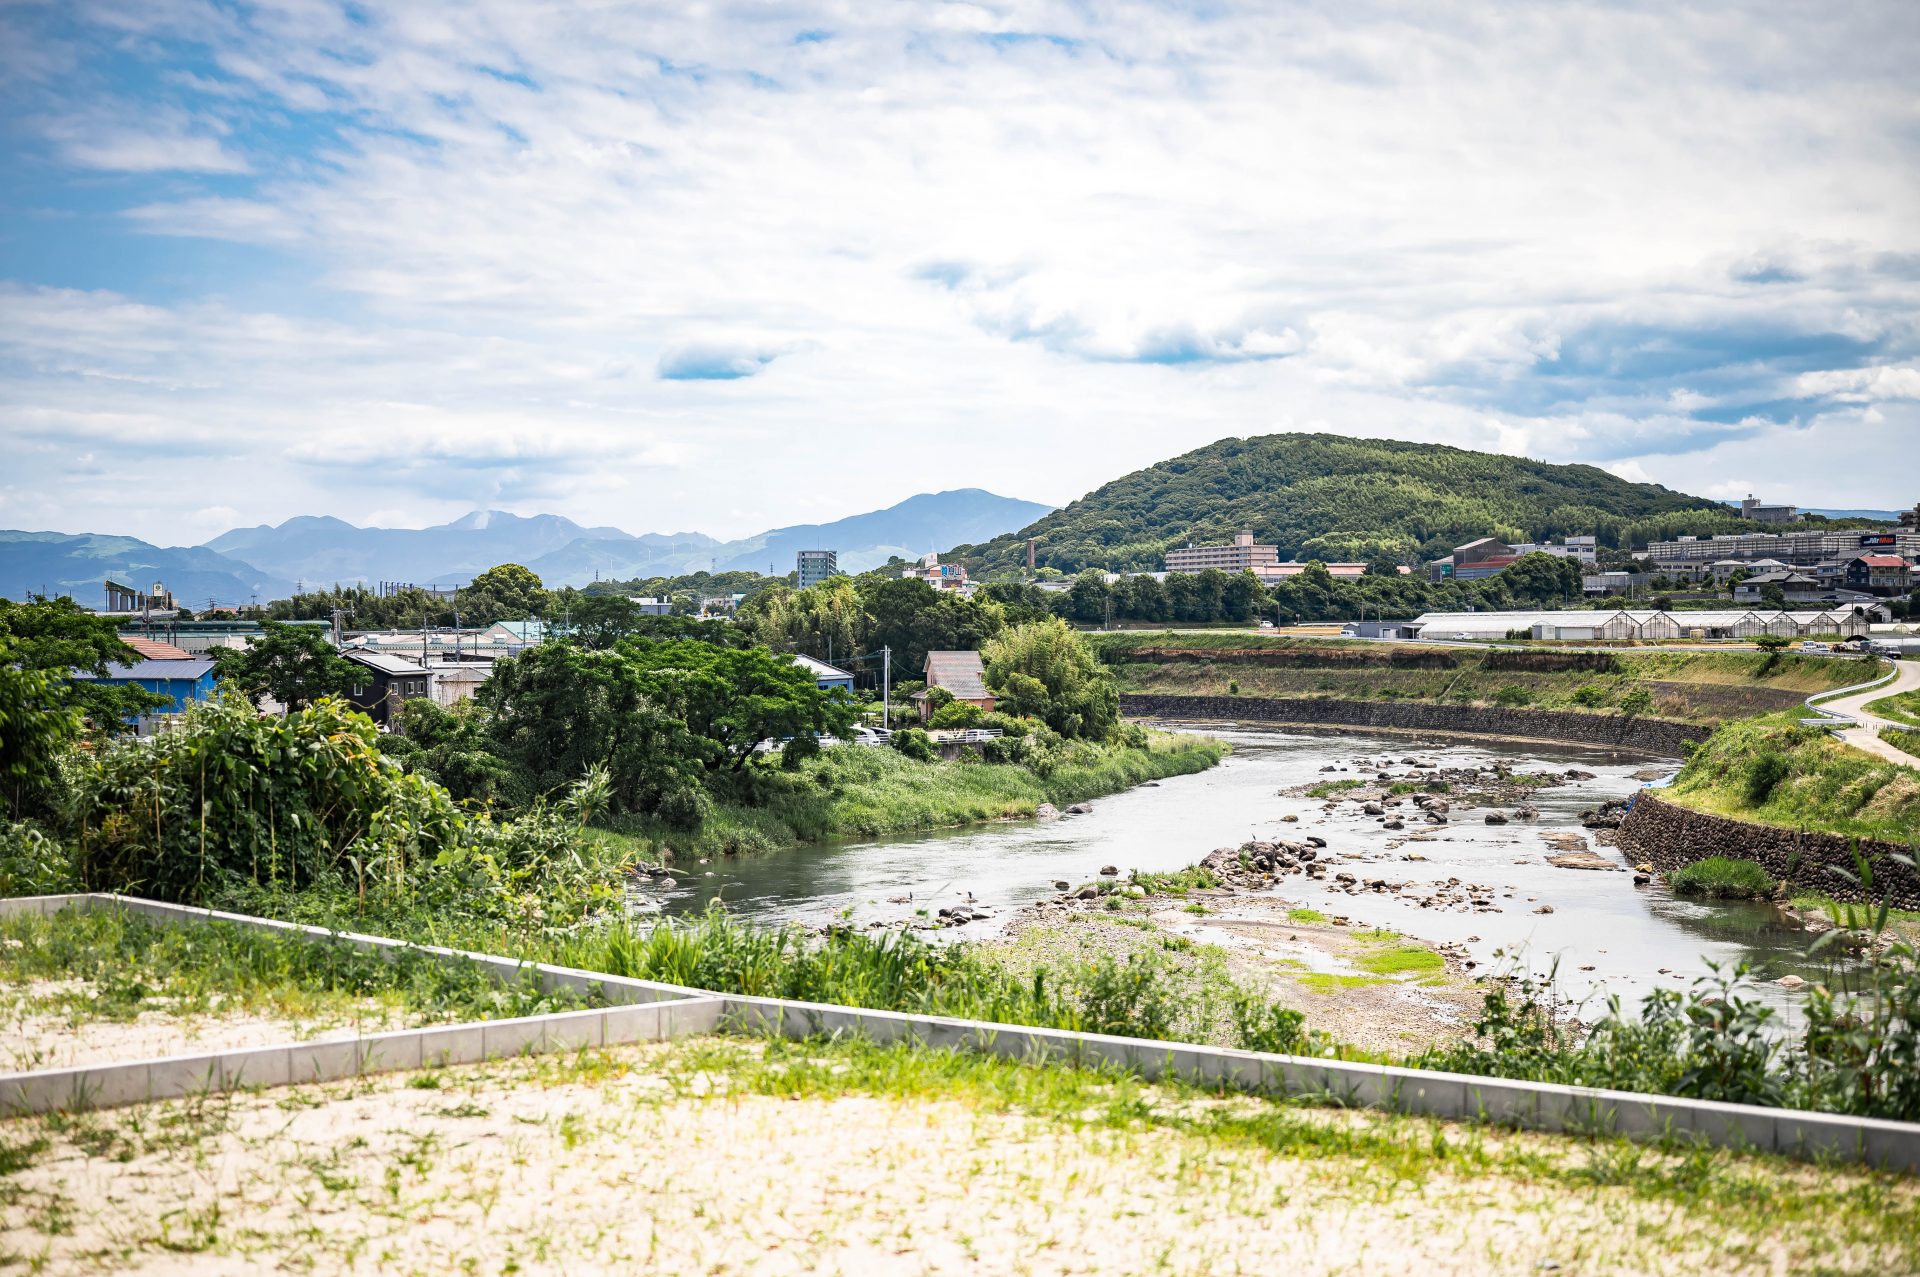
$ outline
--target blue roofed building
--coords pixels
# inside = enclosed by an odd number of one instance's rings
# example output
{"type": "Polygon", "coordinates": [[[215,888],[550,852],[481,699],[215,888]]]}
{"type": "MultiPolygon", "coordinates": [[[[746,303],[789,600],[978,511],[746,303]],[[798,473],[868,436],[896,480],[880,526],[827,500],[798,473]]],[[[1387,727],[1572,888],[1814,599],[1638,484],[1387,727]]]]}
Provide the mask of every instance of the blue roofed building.
{"type": "Polygon", "coordinates": [[[171,704],[154,710],[136,720],[134,725],[144,731],[158,718],[184,713],[190,705],[212,699],[217,691],[214,661],[203,657],[146,659],[130,664],[109,664],[105,677],[79,671],[73,676],[78,680],[96,681],[112,685],[136,685],[147,691],[169,698],[171,704]]]}

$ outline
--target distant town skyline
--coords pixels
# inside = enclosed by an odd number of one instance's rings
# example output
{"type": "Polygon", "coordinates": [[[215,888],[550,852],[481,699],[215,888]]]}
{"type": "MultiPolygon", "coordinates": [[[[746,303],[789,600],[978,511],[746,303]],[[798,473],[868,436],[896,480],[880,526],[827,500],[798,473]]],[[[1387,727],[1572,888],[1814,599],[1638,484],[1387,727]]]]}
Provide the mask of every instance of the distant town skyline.
{"type": "Polygon", "coordinates": [[[98,2],[0,8],[0,447],[0,527],[119,533],[174,545],[307,513],[390,527],[427,527],[479,507],[726,538],[883,507],[914,493],[970,486],[1061,506],[1109,479],[1227,436],[1324,429],[1584,463],[1703,496],[1834,508],[1911,506],[1920,430],[1920,146],[1910,122],[1920,17],[1898,0],[1806,7],[1776,0],[1691,10],[1653,3],[1387,8],[1326,4],[898,4],[852,11],[826,6],[467,5],[98,2]]]}

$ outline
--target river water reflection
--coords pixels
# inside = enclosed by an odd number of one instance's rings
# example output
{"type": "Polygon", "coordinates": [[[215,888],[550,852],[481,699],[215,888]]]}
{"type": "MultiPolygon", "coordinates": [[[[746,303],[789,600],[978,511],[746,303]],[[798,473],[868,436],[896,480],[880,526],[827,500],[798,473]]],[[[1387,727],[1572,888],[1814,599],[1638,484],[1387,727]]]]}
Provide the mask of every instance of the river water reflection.
{"type": "MultiPolygon", "coordinates": [[[[1275,890],[1292,902],[1429,941],[1462,943],[1487,969],[1501,965],[1500,950],[1542,973],[1557,962],[1559,985],[1575,998],[1619,994],[1630,1006],[1656,985],[1684,986],[1714,963],[1753,962],[1770,978],[1792,972],[1812,981],[1837,977],[1824,956],[1810,965],[1801,956],[1812,939],[1764,904],[1698,904],[1634,885],[1629,873],[1561,869],[1547,864],[1543,833],[1579,831],[1581,811],[1640,788],[1632,773],[1671,765],[1639,755],[1588,748],[1346,732],[1322,733],[1215,724],[1166,724],[1227,739],[1235,750],[1220,767],[1097,800],[1092,814],[797,849],[697,867],[662,903],[670,913],[698,911],[717,898],[739,916],[775,922],[895,921],[971,898],[999,916],[946,934],[974,938],[990,935],[1011,911],[1053,893],[1055,880],[1078,884],[1095,877],[1102,866],[1161,871],[1185,867],[1215,848],[1259,837],[1325,837],[1335,870],[1397,882],[1443,882],[1449,878],[1495,887],[1499,913],[1452,912],[1381,893],[1344,894],[1334,882],[1288,877],[1275,890]],[[1281,797],[1280,791],[1327,778],[1321,767],[1392,761],[1395,774],[1408,756],[1449,768],[1505,762],[1520,771],[1583,769],[1596,777],[1538,792],[1539,819],[1489,827],[1479,811],[1455,811],[1453,822],[1414,842],[1384,829],[1348,802],[1329,815],[1320,800],[1281,797]]],[[[1791,997],[1768,983],[1760,995],[1784,1007],[1791,997]]],[[[1617,850],[1594,848],[1619,861],[1617,850]]]]}

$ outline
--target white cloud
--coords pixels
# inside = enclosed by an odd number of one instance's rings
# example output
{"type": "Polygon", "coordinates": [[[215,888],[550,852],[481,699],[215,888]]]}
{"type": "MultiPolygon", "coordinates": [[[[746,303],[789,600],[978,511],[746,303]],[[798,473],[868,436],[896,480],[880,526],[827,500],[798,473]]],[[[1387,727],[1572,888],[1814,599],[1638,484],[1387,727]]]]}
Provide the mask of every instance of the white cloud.
{"type": "MultiPolygon", "coordinates": [[[[83,7],[78,32],[36,37],[62,72],[20,90],[67,166],[171,174],[128,195],[123,223],[163,255],[179,239],[229,246],[240,271],[273,254],[286,295],[210,270],[185,290],[0,289],[0,400],[9,444],[68,428],[108,450],[177,437],[212,466],[244,522],[309,511],[437,518],[477,503],[548,504],[586,521],[744,533],[816,508],[879,504],[914,489],[975,484],[1061,502],[1122,471],[1223,436],[1311,426],[1589,460],[1705,492],[1725,456],[1757,438],[1822,441],[1838,461],[1809,460],[1806,483],[1839,475],[1870,409],[1907,421],[1920,286],[1920,170],[1906,126],[1914,36],[1888,3],[1756,5],[1747,41],[1710,16],[1648,3],[1378,11],[1344,5],[946,4],[542,7],[478,0],[455,19],[431,6],[309,2],[235,14],[187,3],[83,7]],[[106,42],[153,63],[159,88],[120,80],[88,51],[106,42]]],[[[8,522],[113,520],[111,502],[42,500],[26,485],[4,491],[8,522]]],[[[1874,466],[1857,478],[1895,502],[1897,477],[1874,466]]]]}

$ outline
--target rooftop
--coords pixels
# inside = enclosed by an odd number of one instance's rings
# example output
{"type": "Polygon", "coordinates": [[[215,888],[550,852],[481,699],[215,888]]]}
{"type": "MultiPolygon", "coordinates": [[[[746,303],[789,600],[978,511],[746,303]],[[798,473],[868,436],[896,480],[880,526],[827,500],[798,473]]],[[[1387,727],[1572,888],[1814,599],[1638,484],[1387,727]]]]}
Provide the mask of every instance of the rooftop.
{"type": "MultiPolygon", "coordinates": [[[[188,657],[184,659],[146,659],[130,664],[113,663],[106,666],[108,679],[197,680],[215,668],[212,659],[188,657]]],[[[75,680],[87,680],[97,677],[87,672],[75,672],[75,680]]]]}
{"type": "Polygon", "coordinates": [[[940,651],[927,653],[925,670],[927,687],[942,687],[959,700],[976,700],[989,698],[992,694],[984,684],[984,670],[980,654],[975,651],[940,651]]]}

